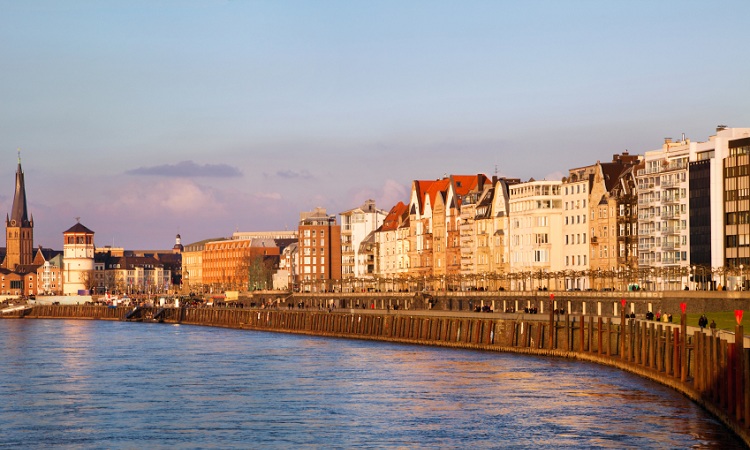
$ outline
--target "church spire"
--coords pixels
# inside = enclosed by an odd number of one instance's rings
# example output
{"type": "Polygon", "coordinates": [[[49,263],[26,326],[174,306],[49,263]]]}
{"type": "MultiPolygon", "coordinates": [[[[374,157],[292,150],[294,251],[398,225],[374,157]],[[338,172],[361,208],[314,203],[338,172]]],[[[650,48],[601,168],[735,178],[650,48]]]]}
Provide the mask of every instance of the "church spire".
{"type": "Polygon", "coordinates": [[[11,226],[21,226],[25,227],[32,226],[28,218],[28,213],[25,189],[24,174],[22,170],[20,152],[20,148],[18,151],[18,165],[16,173],[16,179],[15,190],[10,220],[11,226]]]}

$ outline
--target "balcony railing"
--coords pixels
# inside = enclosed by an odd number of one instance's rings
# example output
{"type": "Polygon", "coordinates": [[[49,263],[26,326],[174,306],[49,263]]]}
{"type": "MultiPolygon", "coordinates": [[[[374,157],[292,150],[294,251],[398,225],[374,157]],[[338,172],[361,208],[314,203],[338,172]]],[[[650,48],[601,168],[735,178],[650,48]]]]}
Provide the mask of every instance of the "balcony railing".
{"type": "Polygon", "coordinates": [[[681,216],[681,212],[677,211],[669,211],[665,212],[661,212],[661,218],[663,219],[667,219],[678,218],[681,216]]]}
{"type": "Polygon", "coordinates": [[[666,227],[661,230],[661,235],[679,234],[680,230],[681,230],[680,227],[666,227]]]}

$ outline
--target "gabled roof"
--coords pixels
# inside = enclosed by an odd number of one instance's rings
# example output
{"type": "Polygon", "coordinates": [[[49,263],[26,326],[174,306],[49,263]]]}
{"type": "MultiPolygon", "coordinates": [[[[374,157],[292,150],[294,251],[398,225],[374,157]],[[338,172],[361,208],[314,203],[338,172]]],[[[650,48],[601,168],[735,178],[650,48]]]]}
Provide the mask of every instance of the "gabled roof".
{"type": "Polygon", "coordinates": [[[42,265],[45,261],[49,261],[63,254],[63,252],[58,250],[54,250],[49,248],[43,248],[40,246],[35,253],[33,263],[42,265]]]}
{"type": "MultiPolygon", "coordinates": [[[[452,189],[455,194],[447,208],[460,208],[462,198],[471,191],[475,189],[481,184],[487,183],[490,180],[484,175],[480,174],[478,175],[453,175],[437,180],[416,180],[412,183],[417,194],[417,199],[419,203],[419,211],[423,213],[425,205],[429,199],[429,204],[435,206],[438,194],[445,201],[448,195],[448,190],[452,189]]],[[[415,213],[413,207],[411,214],[415,213]]]]}
{"type": "Polygon", "coordinates": [[[23,265],[17,265],[14,271],[15,273],[20,274],[27,274],[32,273],[36,274],[37,270],[37,269],[42,266],[38,264],[27,264],[23,265]]]}
{"type": "Polygon", "coordinates": [[[408,218],[408,206],[402,202],[398,202],[390,211],[385,218],[383,223],[380,228],[380,231],[391,231],[397,229],[403,221],[405,217],[408,218]]]}

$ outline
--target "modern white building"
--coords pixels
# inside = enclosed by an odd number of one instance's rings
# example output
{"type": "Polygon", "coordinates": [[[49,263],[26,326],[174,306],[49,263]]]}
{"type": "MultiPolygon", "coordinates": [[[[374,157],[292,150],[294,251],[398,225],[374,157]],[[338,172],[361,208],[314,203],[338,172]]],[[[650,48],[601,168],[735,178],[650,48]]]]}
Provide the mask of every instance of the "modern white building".
{"type": "Polygon", "coordinates": [[[341,224],[342,266],[342,278],[357,278],[370,277],[374,274],[375,255],[370,252],[362,252],[363,247],[361,244],[376,230],[383,224],[388,212],[377,208],[374,200],[368,200],[359,207],[340,213],[341,224]]]}
{"type": "Polygon", "coordinates": [[[696,144],[683,137],[679,142],[666,137],[661,149],[646,152],[644,156],[645,168],[638,171],[636,178],[638,185],[638,210],[639,254],[638,263],[642,273],[642,287],[650,290],[679,289],[684,285],[689,264],[689,238],[690,234],[688,216],[688,164],[691,152],[695,153],[696,144]]]}
{"type": "Polygon", "coordinates": [[[705,142],[698,142],[691,150],[689,173],[690,278],[686,284],[692,289],[714,289],[720,286],[730,289],[747,289],[745,270],[750,266],[750,128],[730,128],[719,124],[715,134],[705,142]]]}
{"type": "Polygon", "coordinates": [[[509,203],[510,211],[510,269],[513,276],[511,288],[519,290],[534,290],[542,288],[555,288],[550,283],[551,272],[561,271],[564,266],[562,247],[563,237],[563,210],[561,189],[562,181],[532,180],[509,187],[510,197],[509,203]]]}

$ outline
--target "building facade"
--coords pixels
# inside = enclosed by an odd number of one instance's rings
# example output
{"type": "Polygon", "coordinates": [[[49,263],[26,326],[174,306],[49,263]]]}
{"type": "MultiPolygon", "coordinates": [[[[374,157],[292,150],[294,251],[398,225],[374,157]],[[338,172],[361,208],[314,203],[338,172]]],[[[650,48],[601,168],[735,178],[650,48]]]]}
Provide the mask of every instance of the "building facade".
{"type": "Polygon", "coordinates": [[[329,216],[324,208],[317,208],[312,211],[301,213],[298,230],[298,244],[299,278],[297,282],[303,292],[322,292],[335,290],[337,283],[339,290],[343,288],[342,283],[341,226],[337,223],[335,215],[329,216]]]}
{"type": "Polygon", "coordinates": [[[341,252],[342,258],[341,269],[343,278],[362,278],[367,277],[372,278],[374,273],[374,254],[368,250],[369,246],[363,244],[382,224],[388,212],[377,208],[374,200],[368,200],[359,207],[340,213],[341,231],[341,252]]]}
{"type": "Polygon", "coordinates": [[[551,181],[545,180],[539,181],[533,180],[510,186],[510,239],[511,253],[510,269],[513,276],[511,287],[518,290],[528,290],[549,289],[551,273],[559,272],[565,267],[562,248],[563,236],[563,219],[562,182],[558,180],[551,181]]]}
{"type": "Polygon", "coordinates": [[[19,151],[18,164],[15,176],[15,187],[12,208],[10,216],[6,218],[6,255],[3,263],[3,267],[14,272],[21,267],[31,265],[34,255],[33,235],[34,225],[33,216],[29,216],[27,205],[24,174],[21,165],[20,153],[19,151]]]}
{"type": "Polygon", "coordinates": [[[63,233],[63,295],[77,295],[81,293],[87,294],[96,284],[94,280],[94,255],[95,251],[94,236],[94,232],[78,222],[63,233]]]}

